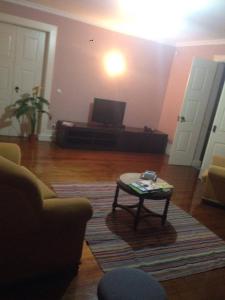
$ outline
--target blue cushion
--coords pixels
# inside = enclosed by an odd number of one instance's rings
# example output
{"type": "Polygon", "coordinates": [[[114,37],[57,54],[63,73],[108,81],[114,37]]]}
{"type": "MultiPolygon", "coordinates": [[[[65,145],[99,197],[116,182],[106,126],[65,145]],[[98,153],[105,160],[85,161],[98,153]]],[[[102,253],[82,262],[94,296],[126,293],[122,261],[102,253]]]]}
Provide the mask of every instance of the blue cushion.
{"type": "Polygon", "coordinates": [[[101,300],[164,300],[167,298],[164,290],[162,286],[150,275],[142,271],[137,269],[125,268],[120,268],[106,273],[100,281],[98,287],[98,299],[101,300]]]}

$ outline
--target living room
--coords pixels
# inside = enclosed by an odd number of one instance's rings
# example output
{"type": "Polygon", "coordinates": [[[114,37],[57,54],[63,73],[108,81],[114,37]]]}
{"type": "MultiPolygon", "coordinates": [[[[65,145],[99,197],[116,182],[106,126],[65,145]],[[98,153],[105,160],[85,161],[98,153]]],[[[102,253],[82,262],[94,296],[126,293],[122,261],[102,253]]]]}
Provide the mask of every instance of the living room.
{"type": "MultiPolygon", "coordinates": [[[[61,149],[50,143],[56,122],[60,120],[79,122],[86,122],[90,120],[91,108],[95,98],[125,101],[126,107],[123,123],[126,127],[144,128],[146,126],[154,130],[159,130],[168,135],[168,153],[173,140],[177,125],[177,118],[181,108],[193,58],[197,57],[203,59],[213,60],[215,56],[223,56],[225,47],[223,38],[209,38],[214,42],[204,41],[206,37],[194,42],[173,44],[171,42],[163,43],[127,35],[90,24],[77,20],[68,17],[69,13],[56,14],[57,9],[43,9],[42,4],[46,1],[1,1],[0,6],[1,14],[28,19],[34,22],[41,22],[57,28],[54,66],[47,75],[50,80],[46,85],[49,90],[44,97],[49,100],[52,119],[44,124],[39,137],[41,141],[37,145],[30,146],[26,140],[15,141],[22,147],[22,163],[49,185],[56,183],[77,183],[104,182],[108,181],[115,182],[120,174],[130,172],[142,172],[149,168],[155,171],[175,187],[174,202],[212,230],[219,236],[224,239],[223,221],[224,214],[222,210],[201,205],[201,192],[202,187],[198,180],[198,170],[191,167],[171,166],[167,163],[168,157],[163,155],[93,151],[82,149],[61,149]],[[125,71],[118,76],[110,76],[104,66],[104,56],[113,49],[117,49],[122,53],[125,63],[125,71]]],[[[221,280],[225,271],[221,268],[217,270],[170,281],[164,284],[171,299],[191,299],[208,299],[206,292],[201,291],[207,282],[214,283],[217,288],[213,299],[219,299],[223,291],[221,280]],[[201,280],[197,293],[194,289],[201,280]],[[198,296],[193,296],[195,291],[198,296]],[[183,287],[187,283],[189,287],[183,287]]],[[[95,260],[91,254],[89,248],[85,245],[84,252],[84,258],[77,278],[72,282],[72,286],[64,296],[73,299],[94,299],[97,282],[103,274],[96,264],[95,260]],[[83,286],[91,290],[90,294],[81,290],[83,286]]],[[[49,282],[50,295],[42,295],[42,299],[52,299],[52,287],[49,282]]],[[[1,141],[14,141],[14,138],[1,137],[1,141]]],[[[35,296],[30,292],[29,299],[35,296]]],[[[21,292],[25,294],[25,286],[21,292]]],[[[59,294],[54,297],[61,299],[59,294]]]]}

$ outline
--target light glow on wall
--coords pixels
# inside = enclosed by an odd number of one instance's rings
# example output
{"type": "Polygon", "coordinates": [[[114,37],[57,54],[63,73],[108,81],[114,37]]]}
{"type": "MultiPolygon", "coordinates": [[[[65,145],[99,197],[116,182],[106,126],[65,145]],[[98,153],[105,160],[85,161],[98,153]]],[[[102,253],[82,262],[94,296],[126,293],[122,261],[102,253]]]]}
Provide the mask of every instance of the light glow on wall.
{"type": "Polygon", "coordinates": [[[104,66],[106,71],[109,76],[113,77],[121,75],[126,71],[126,64],[125,59],[121,52],[117,50],[112,50],[105,55],[104,60],[104,66]]]}

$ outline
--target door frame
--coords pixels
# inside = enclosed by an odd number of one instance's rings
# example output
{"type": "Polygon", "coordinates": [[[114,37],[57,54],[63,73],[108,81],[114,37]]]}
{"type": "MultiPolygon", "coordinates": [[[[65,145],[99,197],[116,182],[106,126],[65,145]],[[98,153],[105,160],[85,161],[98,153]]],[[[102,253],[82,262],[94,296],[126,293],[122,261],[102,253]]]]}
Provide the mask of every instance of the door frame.
{"type": "MultiPolygon", "coordinates": [[[[50,103],[51,96],[53,76],[55,58],[56,44],[58,27],[56,26],[45,23],[11,15],[10,14],[0,13],[0,22],[7,23],[13,25],[25,27],[31,29],[42,31],[46,33],[46,42],[45,59],[44,57],[45,64],[43,70],[43,81],[45,86],[43,95],[50,103]]],[[[40,134],[39,139],[48,141],[51,140],[52,130],[48,128],[48,118],[44,113],[42,120],[40,134]]]]}

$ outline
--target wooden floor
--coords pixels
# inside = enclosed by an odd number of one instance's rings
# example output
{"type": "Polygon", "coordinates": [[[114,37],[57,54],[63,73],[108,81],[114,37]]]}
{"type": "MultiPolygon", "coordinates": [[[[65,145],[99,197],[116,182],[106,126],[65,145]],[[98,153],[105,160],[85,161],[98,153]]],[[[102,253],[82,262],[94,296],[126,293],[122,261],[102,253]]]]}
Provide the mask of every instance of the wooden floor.
{"type": "MultiPolygon", "coordinates": [[[[172,200],[176,204],[196,218],[225,240],[225,210],[208,206],[201,203],[201,191],[202,187],[198,177],[198,171],[192,167],[174,166],[167,165],[168,157],[163,155],[110,152],[76,150],[62,149],[53,144],[46,142],[40,142],[34,145],[22,140],[15,140],[22,147],[22,163],[35,173],[43,180],[49,184],[56,182],[62,183],[71,182],[88,182],[115,181],[120,174],[126,172],[141,172],[147,169],[155,170],[160,176],[175,186],[175,191],[172,200]]],[[[28,300],[57,300],[61,299],[66,300],[92,300],[96,299],[96,290],[97,284],[102,275],[103,275],[95,260],[86,244],[84,244],[82,262],[79,273],[75,278],[70,274],[58,274],[52,278],[45,278],[28,282],[6,290],[1,290],[0,295],[0,299],[9,300],[19,299],[28,300]]],[[[192,300],[199,299],[210,300],[225,299],[225,268],[186,277],[162,282],[169,299],[174,300],[180,299],[185,300],[192,300]]],[[[0,139],[7,141],[15,141],[12,139],[0,139]]]]}

